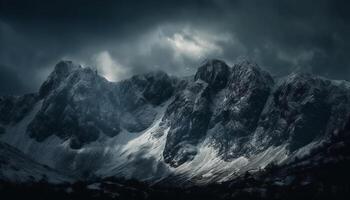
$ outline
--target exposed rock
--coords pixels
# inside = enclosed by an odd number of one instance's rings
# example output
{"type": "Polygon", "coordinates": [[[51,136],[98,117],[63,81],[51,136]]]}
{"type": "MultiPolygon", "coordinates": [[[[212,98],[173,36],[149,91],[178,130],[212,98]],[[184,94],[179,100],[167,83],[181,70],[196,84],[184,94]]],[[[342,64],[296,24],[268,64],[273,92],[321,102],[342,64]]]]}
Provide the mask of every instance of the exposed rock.
{"type": "Polygon", "coordinates": [[[165,116],[165,120],[169,121],[170,130],[168,136],[164,152],[165,161],[176,167],[189,160],[193,159],[197,152],[197,144],[207,136],[212,137],[212,144],[219,149],[220,154],[224,159],[228,159],[238,157],[244,153],[241,147],[247,142],[246,137],[254,131],[260,114],[264,106],[273,84],[273,79],[268,74],[252,64],[247,62],[236,65],[231,68],[227,66],[224,62],[217,60],[210,60],[198,69],[193,82],[189,81],[186,88],[177,94],[174,101],[169,106],[165,116]]]}
{"type": "Polygon", "coordinates": [[[196,81],[200,79],[208,83],[213,91],[218,91],[226,86],[230,73],[230,69],[228,65],[220,60],[217,60],[213,59],[215,60],[210,60],[205,63],[205,64],[198,68],[197,72],[195,75],[194,80],[196,81]]]}
{"type": "Polygon", "coordinates": [[[176,79],[173,79],[166,74],[165,72],[160,71],[157,71],[153,72],[142,75],[135,76],[131,78],[131,82],[133,82],[138,86],[140,91],[141,91],[144,98],[149,102],[154,105],[158,105],[170,98],[173,93],[174,89],[174,84],[176,83],[176,79]]]}
{"type": "Polygon", "coordinates": [[[103,134],[110,137],[117,135],[123,128],[131,132],[137,132],[146,129],[153,121],[156,113],[151,105],[157,105],[165,101],[172,95],[173,87],[173,80],[163,72],[158,72],[135,76],[128,80],[117,83],[112,83],[100,76],[93,70],[89,68],[84,68],[67,61],[62,61],[56,65],[55,69],[40,89],[40,95],[43,99],[42,107],[34,119],[29,125],[27,130],[30,136],[41,142],[51,135],[55,135],[65,140],[70,140],[70,146],[75,149],[81,148],[85,144],[95,141],[103,134]]]}
{"type": "Polygon", "coordinates": [[[338,129],[342,129],[345,125],[346,121],[350,114],[350,95],[349,90],[344,87],[337,85],[335,82],[307,74],[292,74],[286,78],[280,81],[272,95],[270,97],[262,115],[260,116],[259,125],[256,132],[256,140],[258,148],[266,148],[272,145],[277,146],[287,142],[291,151],[296,150],[308,144],[318,138],[329,136],[338,129]]]}
{"type": "Polygon", "coordinates": [[[197,144],[205,137],[209,120],[211,115],[210,106],[210,92],[206,83],[200,82],[191,83],[191,81],[185,89],[176,95],[174,100],[168,107],[163,120],[169,123],[170,129],[167,136],[167,140],[163,154],[165,162],[166,162],[175,167],[180,165],[189,160],[193,159],[197,152],[197,144]]]}
{"type": "Polygon", "coordinates": [[[62,81],[64,81],[73,71],[78,70],[82,68],[81,66],[76,64],[71,61],[60,61],[55,67],[53,71],[48,78],[42,85],[40,88],[39,92],[39,96],[42,98],[49,94],[52,91],[59,87],[62,81]]]}
{"type": "Polygon", "coordinates": [[[223,156],[224,159],[229,160],[244,155],[250,151],[249,141],[252,134],[256,130],[258,120],[273,86],[273,78],[266,72],[257,67],[256,65],[248,62],[243,62],[232,66],[227,86],[220,94],[215,96],[213,108],[214,112],[210,122],[210,134],[213,138],[213,145],[219,148],[219,154],[223,156]]]}

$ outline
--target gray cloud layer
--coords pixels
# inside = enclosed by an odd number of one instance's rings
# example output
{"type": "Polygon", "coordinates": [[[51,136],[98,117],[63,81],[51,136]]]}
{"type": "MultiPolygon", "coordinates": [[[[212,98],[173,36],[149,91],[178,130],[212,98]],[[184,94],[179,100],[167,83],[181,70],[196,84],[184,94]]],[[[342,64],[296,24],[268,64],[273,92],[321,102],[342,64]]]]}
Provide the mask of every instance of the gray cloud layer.
{"type": "Polygon", "coordinates": [[[350,49],[350,15],[348,14],[349,4],[347,0],[339,1],[324,0],[314,1],[297,1],[275,0],[268,1],[220,0],[187,1],[183,0],[173,1],[88,1],[32,1],[0,0],[0,94],[17,94],[36,90],[59,59],[71,59],[86,65],[95,67],[110,80],[119,80],[135,74],[155,69],[160,69],[175,75],[187,75],[193,73],[201,62],[207,58],[219,58],[231,63],[243,57],[248,57],[269,71],[277,75],[285,75],[295,70],[306,71],[337,79],[350,79],[350,63],[348,56],[350,49]]]}

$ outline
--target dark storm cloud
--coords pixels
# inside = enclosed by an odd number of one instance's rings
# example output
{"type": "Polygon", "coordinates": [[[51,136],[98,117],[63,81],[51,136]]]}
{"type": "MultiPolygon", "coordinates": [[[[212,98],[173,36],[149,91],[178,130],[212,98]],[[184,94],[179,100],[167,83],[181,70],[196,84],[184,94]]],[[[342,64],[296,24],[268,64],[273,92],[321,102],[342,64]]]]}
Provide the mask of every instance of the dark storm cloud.
{"type": "Polygon", "coordinates": [[[72,59],[85,65],[96,66],[103,75],[112,80],[119,80],[134,74],[156,69],[161,69],[175,75],[184,75],[191,74],[203,59],[217,57],[231,63],[242,57],[247,57],[255,61],[266,69],[277,75],[284,75],[294,70],[309,71],[332,78],[343,79],[350,79],[350,63],[348,56],[350,49],[349,6],[347,1],[288,1],[284,0],[258,1],[229,0],[207,1],[88,1],[25,1],[8,0],[0,2],[0,63],[1,81],[0,94],[17,93],[36,90],[59,59],[72,59]]]}

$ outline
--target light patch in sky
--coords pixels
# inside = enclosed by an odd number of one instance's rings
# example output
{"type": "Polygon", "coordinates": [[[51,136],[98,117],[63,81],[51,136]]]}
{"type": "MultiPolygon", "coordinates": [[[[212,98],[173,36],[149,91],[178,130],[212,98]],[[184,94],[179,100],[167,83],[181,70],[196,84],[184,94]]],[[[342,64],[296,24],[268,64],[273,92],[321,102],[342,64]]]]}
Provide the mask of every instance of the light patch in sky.
{"type": "Polygon", "coordinates": [[[123,79],[127,76],[128,72],[127,68],[125,68],[120,64],[118,62],[114,57],[113,59],[108,51],[102,51],[94,56],[97,67],[98,73],[99,73],[108,80],[111,81],[119,81],[123,79]]]}
{"type": "MultiPolygon", "coordinates": [[[[201,62],[207,59],[216,58],[221,59],[224,55],[224,49],[223,44],[229,44],[241,49],[241,44],[231,35],[224,32],[217,33],[186,25],[164,25],[156,27],[149,31],[144,33],[139,37],[135,37],[132,41],[124,42],[113,42],[110,47],[94,53],[93,62],[100,74],[110,81],[117,81],[128,78],[132,75],[140,74],[155,70],[161,70],[171,75],[180,76],[186,76],[194,74],[201,62]]],[[[229,65],[230,59],[224,59],[229,65]]]]}
{"type": "MultiPolygon", "coordinates": [[[[182,25],[166,24],[155,27],[148,31],[137,37],[133,37],[132,40],[125,42],[113,42],[107,51],[108,51],[109,55],[102,55],[101,52],[98,60],[117,60],[122,69],[128,69],[125,73],[122,71],[121,75],[118,75],[122,80],[132,75],[144,73],[154,70],[161,70],[171,75],[180,76],[187,76],[195,73],[199,64],[206,59],[215,58],[223,58],[224,48],[223,50],[222,44],[230,44],[237,45],[230,34],[224,33],[216,33],[187,25],[182,25]],[[101,59],[101,57],[107,57],[108,59],[105,58],[101,59]],[[123,74],[128,76],[122,77],[123,74]]],[[[108,74],[114,73],[113,71],[109,70],[108,74]]],[[[100,66],[101,61],[96,63],[100,66]]],[[[102,67],[109,69],[110,67],[102,67]]]]}
{"type": "Polygon", "coordinates": [[[181,32],[174,33],[172,36],[166,38],[168,42],[169,42],[171,47],[173,47],[177,55],[175,56],[185,56],[189,57],[193,59],[203,59],[209,55],[214,54],[220,54],[222,53],[222,49],[217,45],[216,46],[216,41],[211,38],[204,37],[204,36],[197,33],[188,29],[186,29],[181,32]]]}

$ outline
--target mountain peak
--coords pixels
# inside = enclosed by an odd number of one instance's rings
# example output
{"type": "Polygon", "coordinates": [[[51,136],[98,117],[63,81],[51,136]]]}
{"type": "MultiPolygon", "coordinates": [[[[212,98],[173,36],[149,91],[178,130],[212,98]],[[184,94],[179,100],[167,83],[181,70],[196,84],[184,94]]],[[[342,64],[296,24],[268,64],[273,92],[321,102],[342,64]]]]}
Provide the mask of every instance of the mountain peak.
{"type": "Polygon", "coordinates": [[[134,75],[131,79],[135,80],[139,79],[137,80],[147,80],[160,79],[167,78],[170,76],[167,73],[161,70],[155,70],[142,74],[134,75]]]}
{"type": "Polygon", "coordinates": [[[233,65],[233,71],[236,71],[240,73],[250,74],[254,73],[255,74],[264,73],[268,73],[261,69],[260,67],[257,63],[247,60],[243,60],[238,62],[233,65]]]}
{"type": "Polygon", "coordinates": [[[223,88],[226,84],[229,73],[230,68],[229,67],[226,63],[220,60],[215,59],[211,59],[206,62],[201,66],[198,69],[194,77],[195,81],[199,80],[199,79],[204,81],[211,85],[215,88],[219,89],[223,88]]]}
{"type": "Polygon", "coordinates": [[[237,63],[233,65],[231,69],[232,73],[231,74],[230,81],[228,82],[232,82],[233,80],[238,81],[242,86],[242,84],[247,86],[252,84],[254,81],[254,84],[257,83],[264,85],[266,84],[270,86],[274,84],[274,81],[271,75],[266,71],[265,71],[261,68],[255,63],[248,60],[244,60],[242,61],[237,63]]]}
{"type": "Polygon", "coordinates": [[[75,62],[65,60],[61,60],[63,61],[59,61],[55,66],[54,69],[51,73],[48,78],[42,85],[40,88],[39,93],[39,95],[41,98],[46,96],[49,92],[57,87],[58,87],[59,83],[63,80],[70,74],[74,71],[83,68],[79,65],[74,63],[75,62]]]}
{"type": "Polygon", "coordinates": [[[81,66],[71,61],[65,60],[61,60],[56,64],[54,69],[52,73],[54,73],[58,75],[59,76],[63,76],[67,75],[74,70],[82,68],[81,67],[81,66]]]}
{"type": "Polygon", "coordinates": [[[238,65],[243,66],[256,68],[260,68],[257,63],[254,62],[248,59],[244,59],[239,61],[235,64],[238,65]]]}
{"type": "Polygon", "coordinates": [[[155,70],[141,75],[136,75],[134,76],[129,80],[124,81],[127,82],[135,84],[141,90],[144,97],[150,102],[155,105],[158,105],[163,102],[171,96],[174,90],[174,86],[176,81],[176,79],[171,77],[166,73],[163,71],[159,70],[155,70]]]}

